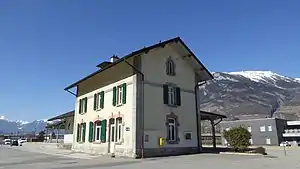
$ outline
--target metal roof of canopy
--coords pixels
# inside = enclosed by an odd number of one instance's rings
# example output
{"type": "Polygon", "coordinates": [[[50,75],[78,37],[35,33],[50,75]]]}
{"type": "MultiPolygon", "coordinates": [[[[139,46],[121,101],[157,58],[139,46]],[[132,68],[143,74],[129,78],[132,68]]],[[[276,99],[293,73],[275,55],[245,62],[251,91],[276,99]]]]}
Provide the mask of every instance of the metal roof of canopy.
{"type": "Polygon", "coordinates": [[[72,111],[59,115],[49,119],[46,121],[52,121],[61,119],[69,117],[74,116],[74,114],[75,110],[72,110],[72,111]]]}
{"type": "Polygon", "coordinates": [[[200,114],[201,120],[216,120],[220,119],[227,118],[227,116],[220,114],[210,112],[204,111],[200,111],[200,114]]]}

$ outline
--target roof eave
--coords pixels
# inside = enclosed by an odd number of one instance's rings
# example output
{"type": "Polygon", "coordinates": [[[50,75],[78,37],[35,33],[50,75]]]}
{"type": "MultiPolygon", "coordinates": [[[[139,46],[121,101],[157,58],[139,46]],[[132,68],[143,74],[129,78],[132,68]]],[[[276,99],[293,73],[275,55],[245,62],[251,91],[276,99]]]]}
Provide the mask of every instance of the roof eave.
{"type": "Polygon", "coordinates": [[[183,41],[181,38],[178,38],[178,39],[180,42],[184,47],[193,57],[196,61],[208,74],[210,78],[211,79],[207,79],[210,80],[214,79],[214,78],[213,76],[210,72],[201,62],[191,50],[183,41]]]}
{"type": "MultiPolygon", "coordinates": [[[[178,40],[182,42],[182,44],[184,44],[180,37],[177,37],[170,39],[163,42],[158,43],[148,47],[143,48],[139,50],[133,52],[121,58],[115,62],[109,65],[103,69],[101,69],[93,73],[70,85],[63,90],[68,91],[70,89],[75,87],[80,83],[86,80],[103,71],[122,62],[123,61],[132,57],[138,55],[143,52],[146,51],[151,50],[159,46],[167,44],[173,41],[178,41],[178,40]]],[[[185,44],[184,46],[186,46],[185,44]]]]}

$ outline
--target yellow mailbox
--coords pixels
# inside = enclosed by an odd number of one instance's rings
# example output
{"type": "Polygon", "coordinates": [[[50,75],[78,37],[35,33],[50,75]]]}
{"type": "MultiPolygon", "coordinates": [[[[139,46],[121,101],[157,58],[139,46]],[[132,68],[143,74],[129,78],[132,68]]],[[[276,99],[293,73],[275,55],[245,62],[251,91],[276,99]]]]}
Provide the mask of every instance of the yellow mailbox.
{"type": "Polygon", "coordinates": [[[159,139],[159,146],[161,146],[161,147],[165,145],[166,139],[161,137],[159,139]]]}

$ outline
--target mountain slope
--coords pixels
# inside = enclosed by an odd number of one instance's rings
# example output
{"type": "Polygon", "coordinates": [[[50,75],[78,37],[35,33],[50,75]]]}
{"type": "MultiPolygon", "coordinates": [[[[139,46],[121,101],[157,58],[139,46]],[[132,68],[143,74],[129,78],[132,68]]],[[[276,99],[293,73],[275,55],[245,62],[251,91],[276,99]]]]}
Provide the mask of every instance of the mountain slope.
{"type": "Polygon", "coordinates": [[[214,112],[227,114],[229,118],[227,119],[236,119],[234,118],[243,119],[269,117],[279,117],[289,119],[298,119],[300,116],[300,81],[294,78],[286,77],[270,71],[243,71],[241,72],[230,72],[225,73],[219,72],[213,73],[215,79],[202,86],[200,89],[201,105],[200,104],[201,109],[214,112]]]}
{"type": "Polygon", "coordinates": [[[2,116],[0,116],[0,134],[20,133],[27,133],[38,132],[44,130],[46,125],[46,121],[44,120],[36,120],[32,122],[28,122],[19,120],[15,121],[11,121],[6,119],[2,116]]]}

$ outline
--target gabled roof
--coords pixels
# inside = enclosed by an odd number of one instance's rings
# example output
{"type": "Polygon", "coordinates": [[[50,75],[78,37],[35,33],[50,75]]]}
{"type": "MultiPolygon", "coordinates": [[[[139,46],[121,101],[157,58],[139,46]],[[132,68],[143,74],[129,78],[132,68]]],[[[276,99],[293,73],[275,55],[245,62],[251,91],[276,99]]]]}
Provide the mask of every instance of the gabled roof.
{"type": "MultiPolygon", "coordinates": [[[[191,55],[196,61],[203,69],[203,70],[207,72],[211,78],[212,80],[213,78],[212,74],[205,68],[205,67],[195,55],[187,46],[181,39],[180,37],[176,37],[171,39],[170,39],[153,45],[148,47],[145,47],[139,50],[133,52],[123,57],[99,70],[89,75],[74,83],[65,88],[64,90],[68,90],[72,88],[77,86],[80,83],[84,81],[105,70],[122,62],[127,59],[145,52],[147,52],[158,47],[160,47],[173,42],[180,42],[183,46],[191,55]]],[[[99,64],[98,66],[100,66],[99,64]]]]}
{"type": "Polygon", "coordinates": [[[74,114],[75,110],[71,110],[73,111],[70,111],[66,113],[56,116],[47,120],[48,121],[50,121],[62,119],[68,117],[74,116],[74,114]]]}

